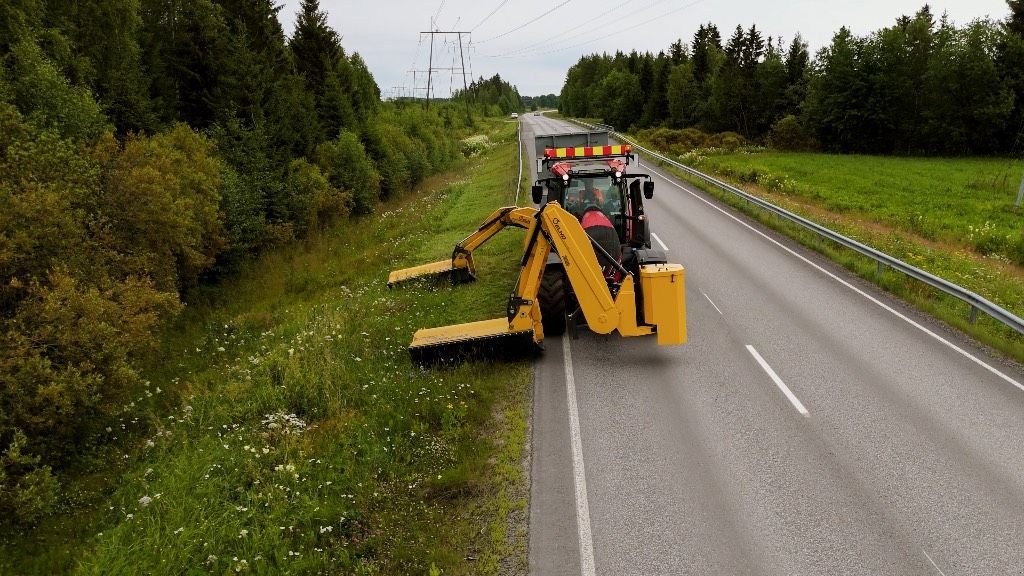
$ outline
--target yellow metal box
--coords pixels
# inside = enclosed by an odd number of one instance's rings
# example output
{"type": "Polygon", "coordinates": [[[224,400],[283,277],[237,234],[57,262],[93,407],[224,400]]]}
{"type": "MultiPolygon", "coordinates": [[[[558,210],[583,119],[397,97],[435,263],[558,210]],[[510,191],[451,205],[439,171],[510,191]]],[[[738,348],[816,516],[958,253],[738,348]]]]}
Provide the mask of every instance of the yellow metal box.
{"type": "Polygon", "coordinates": [[[659,345],[683,344],[687,341],[685,302],[685,269],[679,264],[664,263],[640,266],[640,273],[644,318],[644,322],[657,326],[657,341],[659,345]]]}

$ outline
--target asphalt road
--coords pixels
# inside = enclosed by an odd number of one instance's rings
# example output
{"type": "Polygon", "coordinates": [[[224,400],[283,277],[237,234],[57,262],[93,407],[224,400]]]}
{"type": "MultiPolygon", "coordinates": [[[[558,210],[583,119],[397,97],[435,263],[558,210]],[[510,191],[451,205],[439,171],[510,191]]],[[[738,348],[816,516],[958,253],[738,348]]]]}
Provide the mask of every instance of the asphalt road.
{"type": "MultiPolygon", "coordinates": [[[[658,347],[653,338],[599,337],[583,331],[576,341],[550,337],[536,371],[533,421],[529,559],[531,575],[717,574],[814,575],[1024,575],[1024,372],[822,259],[737,215],[677,181],[657,176],[655,198],[646,204],[656,238],[668,248],[669,260],[686,266],[689,343],[681,347],[658,347]]],[[[523,138],[534,170],[533,135],[576,130],[575,126],[541,116],[523,116],[523,138]]],[[[663,173],[641,161],[640,172],[663,173]]]]}

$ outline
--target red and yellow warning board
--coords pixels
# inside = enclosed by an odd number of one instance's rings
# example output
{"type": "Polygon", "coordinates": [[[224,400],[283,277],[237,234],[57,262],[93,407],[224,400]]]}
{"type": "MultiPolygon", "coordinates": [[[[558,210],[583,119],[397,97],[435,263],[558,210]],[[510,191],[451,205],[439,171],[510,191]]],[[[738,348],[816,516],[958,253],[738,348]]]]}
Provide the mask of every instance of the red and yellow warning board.
{"type": "Polygon", "coordinates": [[[615,156],[629,154],[631,151],[631,147],[628,143],[624,145],[613,145],[589,147],[546,148],[544,152],[545,158],[579,158],[594,157],[615,156]]]}

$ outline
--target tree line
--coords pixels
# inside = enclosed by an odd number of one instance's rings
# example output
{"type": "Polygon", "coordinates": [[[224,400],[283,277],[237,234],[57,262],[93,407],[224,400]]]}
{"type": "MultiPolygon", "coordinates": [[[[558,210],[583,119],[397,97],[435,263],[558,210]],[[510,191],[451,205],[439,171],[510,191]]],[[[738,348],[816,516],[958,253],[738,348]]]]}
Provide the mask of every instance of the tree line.
{"type": "Polygon", "coordinates": [[[515,112],[523,111],[523,100],[515,86],[501,78],[500,74],[496,74],[488,79],[481,77],[471,83],[466,90],[456,91],[453,95],[453,99],[460,102],[470,102],[484,107],[490,115],[505,115],[515,112]]]}
{"type": "Polygon", "coordinates": [[[285,38],[274,0],[8,0],[0,3],[0,514],[3,522],[34,522],[57,502],[59,473],[74,456],[118,437],[118,418],[146,391],[140,364],[158,349],[158,333],[180,310],[190,291],[268,248],[309,235],[336,220],[371,211],[379,200],[411,190],[430,173],[443,169],[460,154],[459,133],[469,129],[486,107],[404,105],[380,102],[380,90],[360,54],[346,51],[316,0],[303,0],[292,37],[285,38]]]}
{"type": "Polygon", "coordinates": [[[714,24],[701,25],[689,44],[680,39],[658,54],[631,52],[587,55],[569,69],[560,97],[561,110],[569,116],[600,118],[619,129],[659,127],[696,128],[708,132],[734,132],[748,139],[769,141],[782,148],[824,149],[830,151],[893,154],[982,154],[1015,152],[1024,122],[1024,0],[1006,0],[1011,13],[1004,21],[976,20],[959,27],[943,15],[937,19],[927,4],[912,16],[900,16],[893,25],[861,37],[842,27],[829,44],[813,56],[799,34],[786,44],[753,26],[738,26],[726,40],[714,24]]]}
{"type": "Polygon", "coordinates": [[[540,108],[549,109],[557,109],[559,106],[559,97],[555,94],[545,94],[547,95],[536,96],[534,97],[526,96],[522,98],[523,105],[531,110],[536,110],[540,108]]]}

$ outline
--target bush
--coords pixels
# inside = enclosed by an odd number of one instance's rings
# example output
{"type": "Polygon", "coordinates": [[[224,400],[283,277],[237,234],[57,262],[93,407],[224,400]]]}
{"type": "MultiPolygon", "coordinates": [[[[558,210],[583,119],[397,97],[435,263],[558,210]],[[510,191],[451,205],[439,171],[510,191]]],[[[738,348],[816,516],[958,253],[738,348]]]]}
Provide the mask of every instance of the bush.
{"type": "Polygon", "coordinates": [[[351,194],[353,212],[360,214],[370,213],[380,193],[381,179],[357,135],[347,131],[341,131],[335,140],[323,143],[318,147],[315,155],[316,163],[331,185],[338,190],[347,191],[351,194]]]}
{"type": "Polygon", "coordinates": [[[32,524],[51,511],[57,499],[59,486],[49,466],[39,466],[40,458],[36,456],[25,455],[22,451],[28,441],[23,432],[15,430],[11,441],[0,454],[0,512],[6,518],[13,518],[22,524],[32,524]]]}
{"type": "Polygon", "coordinates": [[[654,148],[668,155],[677,156],[687,153],[695,149],[705,147],[709,139],[708,135],[695,128],[688,128],[680,130],[665,128],[663,127],[636,132],[639,138],[650,143],[654,148]]]}
{"type": "Polygon", "coordinates": [[[794,115],[788,115],[774,124],[769,135],[770,145],[774,148],[785,151],[810,151],[818,148],[816,141],[812,135],[794,115]]]}
{"type": "Polygon", "coordinates": [[[213,155],[213,145],[208,139],[181,123],[169,130],[149,138],[130,135],[121,151],[110,136],[96,148],[95,156],[103,167],[103,189],[99,209],[104,215],[113,246],[123,260],[122,273],[131,274],[146,270],[161,290],[174,291],[195,286],[201,274],[212,267],[218,253],[225,247],[225,235],[219,211],[221,190],[221,164],[213,155]]]}
{"type": "Polygon", "coordinates": [[[730,151],[734,151],[740,147],[746,145],[747,141],[742,135],[734,132],[722,132],[708,137],[705,141],[704,147],[719,148],[730,151]]]}
{"type": "Polygon", "coordinates": [[[476,156],[493,146],[486,134],[482,134],[480,135],[476,135],[466,138],[461,141],[462,149],[462,154],[467,158],[476,156]]]}
{"type": "Polygon", "coordinates": [[[393,195],[409,190],[411,185],[408,161],[395,143],[387,137],[392,131],[384,129],[378,125],[372,125],[365,130],[364,137],[367,152],[373,160],[380,177],[380,198],[385,199],[393,195]]]}
{"type": "Polygon", "coordinates": [[[123,413],[143,383],[134,361],[156,351],[158,328],[181,308],[176,293],[158,292],[150,281],[136,278],[107,282],[105,287],[90,286],[57,269],[44,280],[33,282],[10,320],[4,323],[0,347],[0,424],[0,445],[6,452],[0,508],[12,508],[26,521],[45,511],[46,495],[52,484],[47,466],[61,467],[75,453],[95,442],[101,431],[123,413]]]}
{"type": "Polygon", "coordinates": [[[267,242],[268,226],[265,219],[262,196],[258,188],[249,184],[248,179],[229,166],[223,165],[221,173],[222,186],[220,193],[221,198],[220,209],[223,219],[227,243],[217,265],[222,268],[230,268],[247,256],[254,254],[267,242]]]}
{"type": "Polygon", "coordinates": [[[296,159],[291,162],[288,175],[289,183],[296,204],[301,203],[306,207],[306,216],[302,219],[297,219],[295,223],[297,232],[302,235],[311,229],[316,229],[350,213],[352,208],[352,195],[350,191],[342,191],[332,186],[318,167],[302,159],[296,159]]]}

